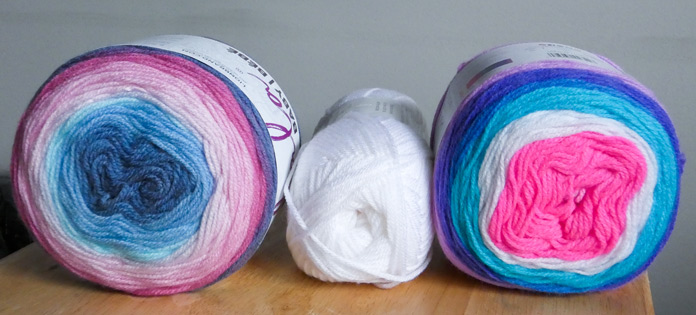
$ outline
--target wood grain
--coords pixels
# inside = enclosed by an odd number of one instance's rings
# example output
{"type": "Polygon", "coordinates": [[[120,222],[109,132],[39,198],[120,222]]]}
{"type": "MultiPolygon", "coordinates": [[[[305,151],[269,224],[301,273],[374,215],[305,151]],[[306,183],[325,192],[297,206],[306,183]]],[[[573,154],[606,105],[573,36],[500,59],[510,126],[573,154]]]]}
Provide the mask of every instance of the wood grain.
{"type": "Polygon", "coordinates": [[[194,292],[170,296],[149,298],[135,297],[103,288],[78,278],[60,266],[35,243],[0,261],[0,313],[35,314],[111,313],[116,314],[166,314],[177,313],[200,314],[222,313],[229,314],[262,314],[281,313],[304,314],[575,314],[654,314],[648,276],[644,274],[621,288],[605,292],[579,295],[555,296],[498,288],[470,278],[451,265],[439,250],[435,251],[431,265],[422,275],[412,281],[384,291],[371,285],[324,283],[309,277],[296,268],[285,242],[285,226],[284,213],[280,213],[259,250],[247,265],[229,277],[209,287],[194,292]]]}

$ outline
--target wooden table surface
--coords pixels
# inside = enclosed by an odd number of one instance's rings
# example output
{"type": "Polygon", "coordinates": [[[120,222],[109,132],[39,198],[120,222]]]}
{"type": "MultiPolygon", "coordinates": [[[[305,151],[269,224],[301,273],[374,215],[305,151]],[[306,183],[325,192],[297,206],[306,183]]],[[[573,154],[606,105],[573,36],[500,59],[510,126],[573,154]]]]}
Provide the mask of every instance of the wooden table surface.
{"type": "Polygon", "coordinates": [[[113,313],[132,314],[166,314],[181,313],[200,314],[223,313],[257,314],[278,313],[321,314],[371,313],[420,314],[619,314],[654,314],[648,276],[644,274],[621,288],[601,293],[564,296],[555,296],[497,288],[469,277],[452,266],[436,248],[430,267],[416,279],[388,290],[379,289],[371,285],[324,283],[309,277],[296,268],[285,242],[284,210],[273,224],[260,249],[244,267],[227,278],[199,291],[162,297],[136,297],[106,289],[78,278],[60,266],[35,243],[5,258],[0,261],[0,313],[33,314],[113,313]]]}

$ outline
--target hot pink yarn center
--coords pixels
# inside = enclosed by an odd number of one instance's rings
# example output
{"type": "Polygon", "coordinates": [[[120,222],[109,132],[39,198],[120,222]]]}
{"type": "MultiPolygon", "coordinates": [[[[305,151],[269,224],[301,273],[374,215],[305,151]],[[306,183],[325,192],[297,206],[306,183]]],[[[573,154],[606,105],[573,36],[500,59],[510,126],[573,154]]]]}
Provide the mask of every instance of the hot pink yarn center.
{"type": "Polygon", "coordinates": [[[647,168],[645,159],[633,143],[622,137],[608,136],[593,132],[582,132],[569,136],[542,140],[530,143],[514,154],[508,167],[505,186],[492,216],[488,231],[490,238],[499,249],[522,258],[556,258],[569,261],[583,260],[609,253],[615,246],[626,227],[626,211],[629,204],[644,182],[647,168]]]}

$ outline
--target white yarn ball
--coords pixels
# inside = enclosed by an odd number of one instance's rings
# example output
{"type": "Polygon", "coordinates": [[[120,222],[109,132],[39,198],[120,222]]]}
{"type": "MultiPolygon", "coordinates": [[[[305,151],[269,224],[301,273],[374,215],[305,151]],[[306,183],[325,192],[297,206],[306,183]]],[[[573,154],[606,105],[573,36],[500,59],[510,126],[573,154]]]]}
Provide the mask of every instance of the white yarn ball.
{"type": "MultiPolygon", "coordinates": [[[[376,116],[362,111],[354,110],[341,113],[342,117],[321,120],[331,122],[316,134],[311,141],[303,146],[298,155],[291,184],[285,190],[288,212],[287,241],[296,265],[307,274],[324,281],[341,282],[371,283],[385,289],[413,279],[424,270],[429,262],[433,233],[430,216],[430,184],[432,168],[432,154],[425,141],[416,130],[389,116],[376,116]]],[[[329,110],[328,117],[346,101],[371,104],[377,101],[399,106],[408,105],[421,117],[412,99],[395,91],[373,89],[357,91],[345,97],[329,110]]]]}

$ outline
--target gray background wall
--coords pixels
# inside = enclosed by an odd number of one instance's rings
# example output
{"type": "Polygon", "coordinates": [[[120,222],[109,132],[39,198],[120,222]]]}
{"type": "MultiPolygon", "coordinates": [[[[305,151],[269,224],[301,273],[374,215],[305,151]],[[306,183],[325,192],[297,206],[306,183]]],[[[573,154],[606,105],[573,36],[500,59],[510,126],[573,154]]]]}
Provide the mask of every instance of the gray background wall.
{"type": "MultiPolygon", "coordinates": [[[[411,96],[418,102],[430,124],[438,101],[459,64],[485,49],[511,42],[546,41],[564,43],[607,56],[654,91],[673,119],[687,158],[696,158],[696,109],[696,1],[575,1],[430,1],[423,3],[400,1],[258,1],[247,3],[220,0],[200,3],[196,1],[74,1],[0,0],[0,178],[7,182],[11,147],[17,122],[34,92],[53,70],[68,59],[91,49],[161,34],[183,33],[213,37],[228,43],[250,55],[271,72],[286,92],[298,115],[304,140],[308,140],[323,111],[343,94],[358,88],[378,86],[399,90],[411,96]]],[[[680,213],[671,240],[649,270],[656,311],[661,314],[695,313],[696,307],[696,250],[696,213],[691,210],[696,204],[696,162],[688,161],[682,181],[680,213]]]]}

